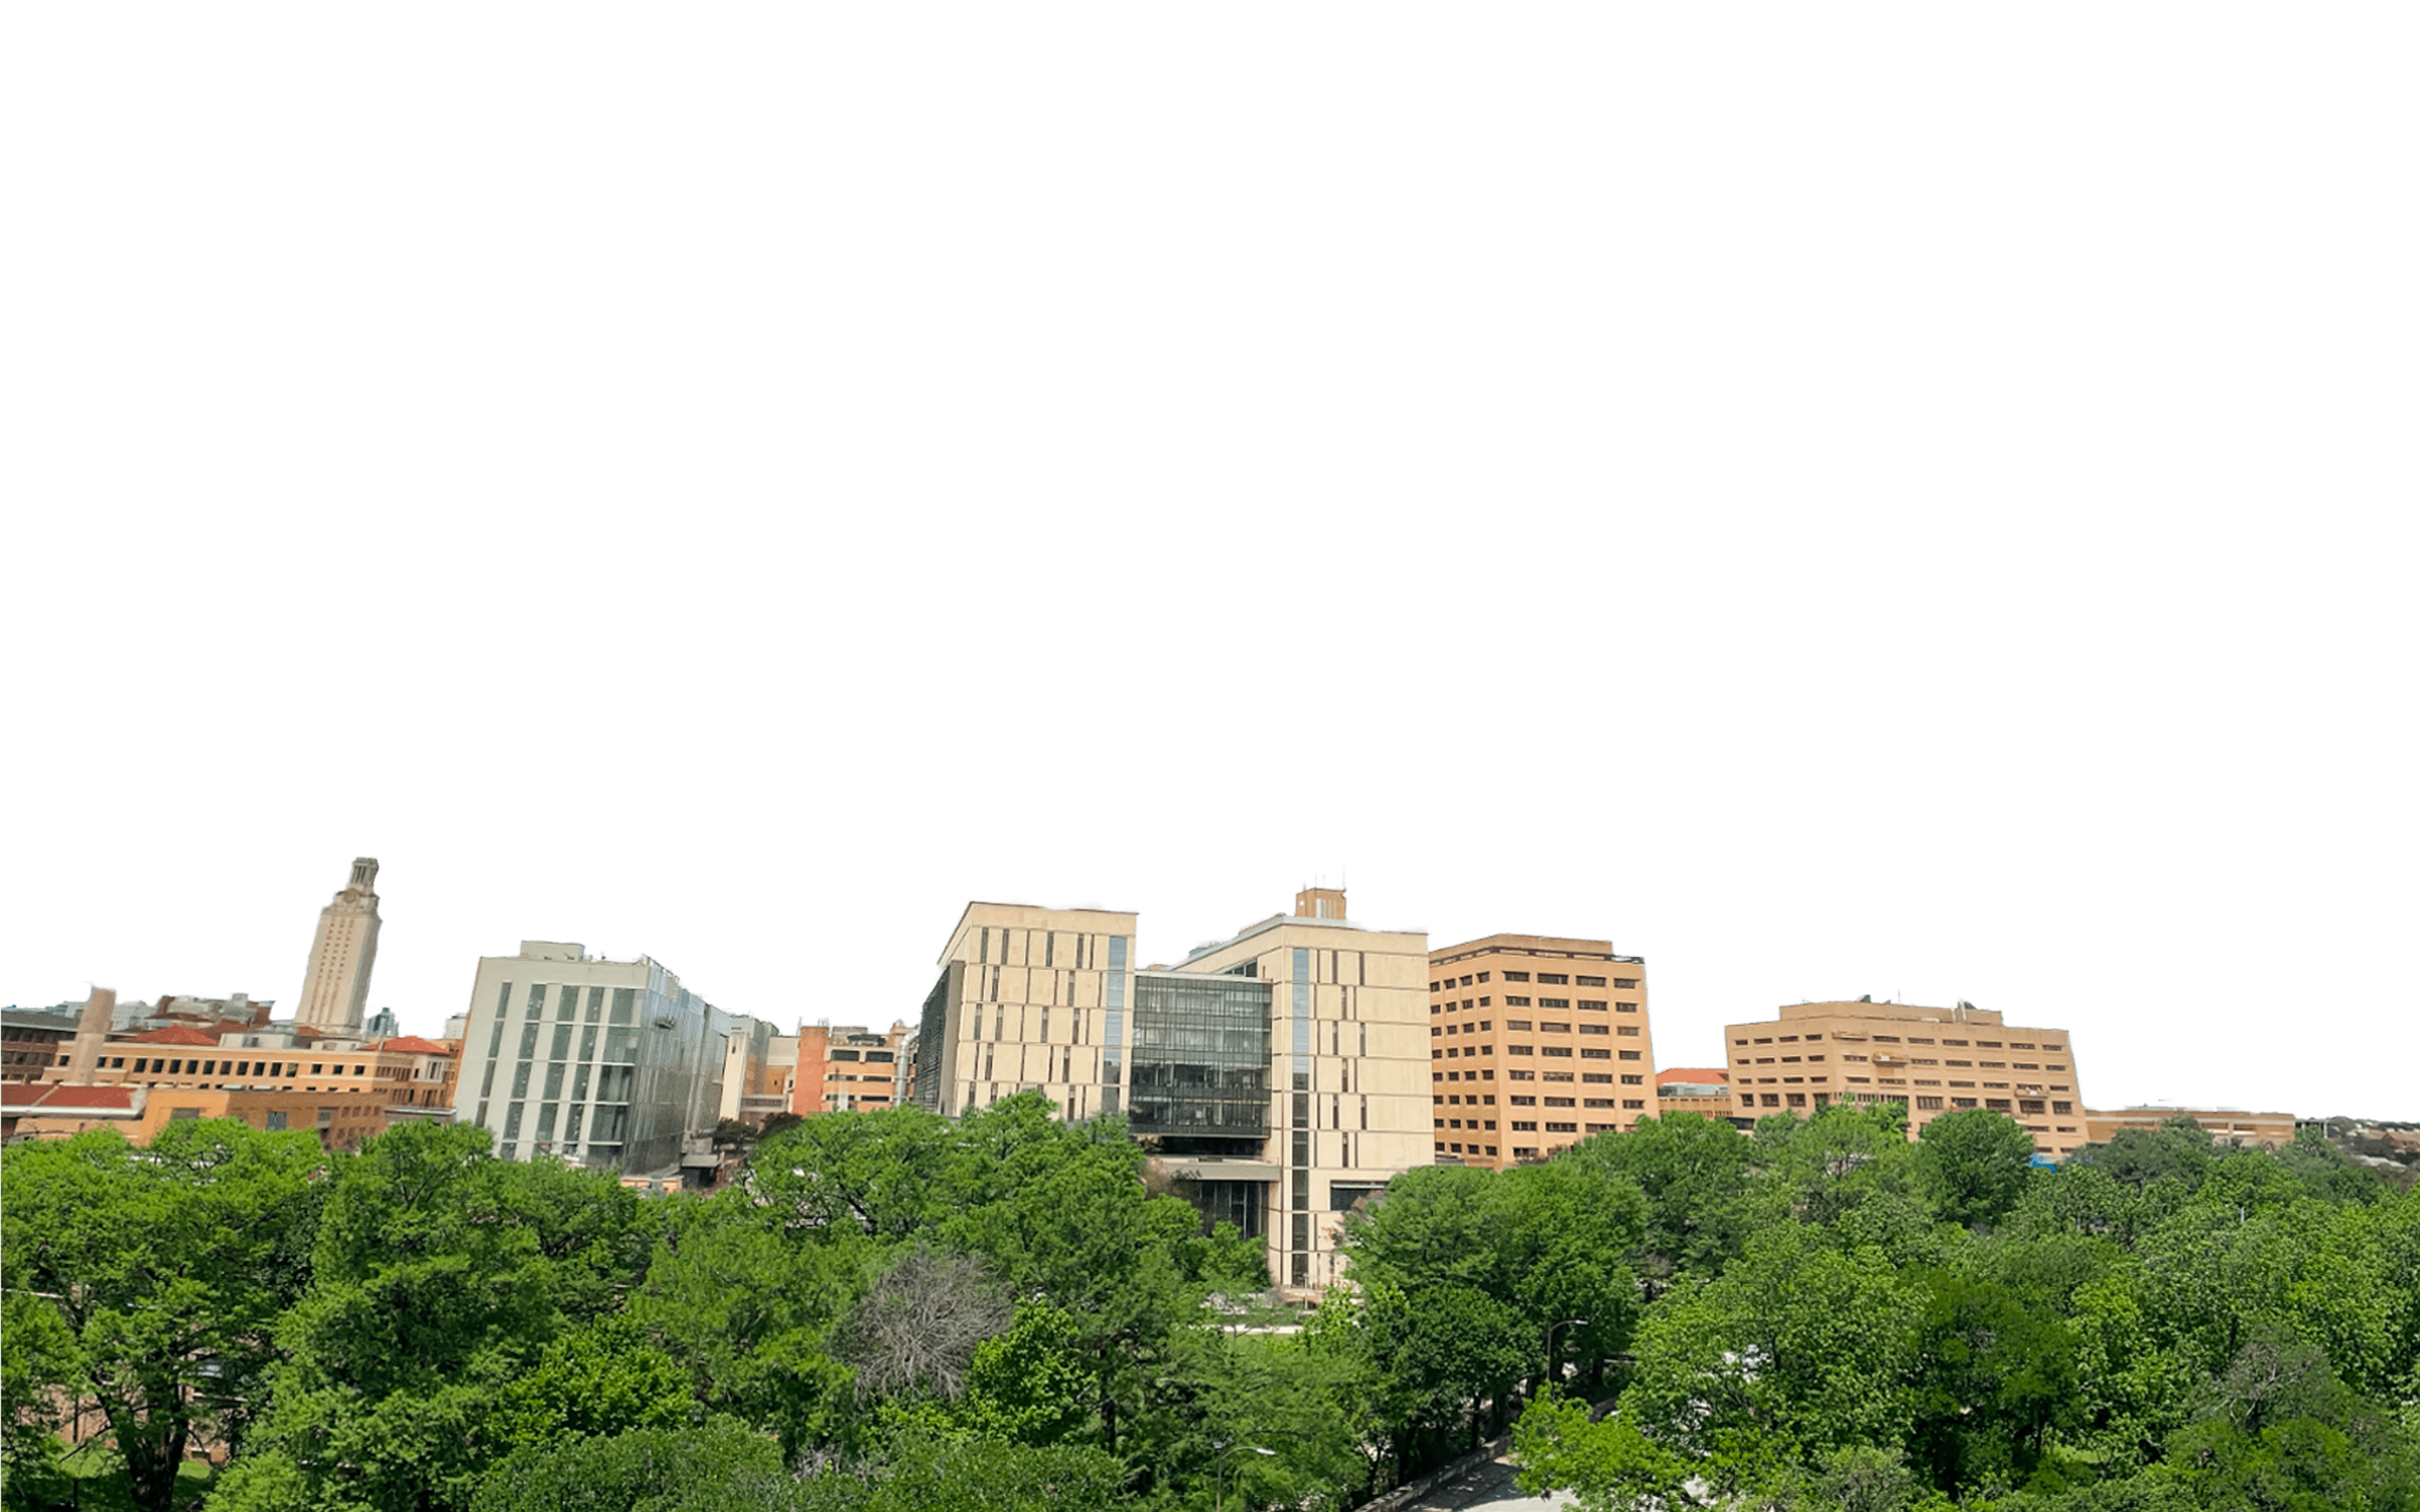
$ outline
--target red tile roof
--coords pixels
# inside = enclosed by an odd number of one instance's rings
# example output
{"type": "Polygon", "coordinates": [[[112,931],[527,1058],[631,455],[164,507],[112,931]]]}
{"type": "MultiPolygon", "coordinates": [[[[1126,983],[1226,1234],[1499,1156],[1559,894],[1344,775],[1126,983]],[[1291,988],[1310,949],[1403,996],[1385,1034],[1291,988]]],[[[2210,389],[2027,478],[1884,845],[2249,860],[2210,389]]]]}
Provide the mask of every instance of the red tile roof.
{"type": "Polygon", "coordinates": [[[164,1045],[179,1045],[198,1047],[217,1047],[221,1041],[216,1035],[181,1025],[164,1027],[128,1037],[118,1042],[164,1045]]]}
{"type": "Polygon", "coordinates": [[[452,1053],[446,1045],[413,1036],[399,1036],[375,1042],[373,1048],[383,1051],[404,1054],[431,1055],[448,1055],[452,1053]]]}
{"type": "Polygon", "coordinates": [[[1657,1086],[1674,1083],[1703,1085],[1714,1084],[1728,1085],[1726,1070],[1714,1068],[1675,1068],[1659,1072],[1655,1079],[1657,1086]]]}
{"type": "Polygon", "coordinates": [[[18,1115],[37,1108],[43,1113],[68,1116],[88,1110],[133,1110],[140,1088],[61,1083],[10,1084],[0,1088],[0,1105],[18,1115]]]}

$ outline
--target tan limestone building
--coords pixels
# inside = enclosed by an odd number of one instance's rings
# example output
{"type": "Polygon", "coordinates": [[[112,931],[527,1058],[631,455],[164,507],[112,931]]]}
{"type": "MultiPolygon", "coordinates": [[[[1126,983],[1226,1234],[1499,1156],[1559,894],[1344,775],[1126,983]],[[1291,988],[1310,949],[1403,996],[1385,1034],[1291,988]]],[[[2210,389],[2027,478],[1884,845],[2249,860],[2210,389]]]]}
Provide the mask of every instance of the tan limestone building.
{"type": "Polygon", "coordinates": [[[2185,1117],[2196,1121],[2218,1145],[2279,1149],[2293,1144],[2297,1121],[2293,1114],[2224,1109],[2187,1109],[2156,1105],[2115,1110],[2087,1110],[2086,1124],[2091,1143],[2107,1143],[2122,1128],[2151,1130],[2175,1118],[2185,1117]]]}
{"type": "Polygon", "coordinates": [[[1192,951],[1178,964],[1143,966],[1134,958],[1135,913],[970,903],[949,937],[914,1038],[914,1100],[949,1117],[1026,1090],[1040,1090],[1072,1119],[1121,1113],[1211,1220],[1228,1220],[1268,1242],[1271,1273],[1281,1287],[1304,1295],[1342,1274],[1336,1241],[1343,1213],[1404,1170],[1432,1163],[1421,1002],[1428,949],[1424,933],[1369,929],[1345,919],[1342,891],[1312,888],[1298,896],[1294,916],[1278,915],[1192,951]]]}
{"type": "Polygon", "coordinates": [[[365,1007],[380,924],[374,884],[380,864],[374,857],[356,857],[347,885],[321,912],[295,1015],[296,1023],[333,1035],[359,1038],[363,1034],[365,1007]]]}
{"type": "Polygon", "coordinates": [[[1594,1133],[1625,1132],[1657,1109],[1643,958],[1615,954],[1607,940],[1497,933],[1432,952],[1429,958],[1432,1118],[1435,1156],[1495,1168],[1545,1158],[1594,1133]]]}
{"type": "Polygon", "coordinates": [[[1978,1107],[2008,1113],[2033,1134],[2038,1154],[2062,1159],[2090,1140],[2070,1034],[2064,1029],[2007,1026],[2000,1012],[1970,1007],[1937,1008],[1861,1001],[1782,1005],[1775,1020],[1726,1026],[1729,1070],[1738,1117],[1756,1118],[1788,1111],[1806,1115],[1831,1103],[1905,1103],[1911,1139],[1944,1112],[1978,1107]]]}

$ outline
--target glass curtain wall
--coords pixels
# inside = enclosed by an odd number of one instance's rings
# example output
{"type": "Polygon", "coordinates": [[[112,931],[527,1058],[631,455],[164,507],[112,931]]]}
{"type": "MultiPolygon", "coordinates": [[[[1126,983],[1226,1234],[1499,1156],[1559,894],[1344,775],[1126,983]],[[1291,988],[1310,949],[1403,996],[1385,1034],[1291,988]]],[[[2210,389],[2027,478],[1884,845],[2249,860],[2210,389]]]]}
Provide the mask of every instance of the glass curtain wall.
{"type": "Polygon", "coordinates": [[[1140,974],[1136,977],[1128,1123],[1135,1134],[1160,1136],[1171,1152],[1257,1154],[1268,1133],[1271,1002],[1269,983],[1239,978],[1140,974]]]}

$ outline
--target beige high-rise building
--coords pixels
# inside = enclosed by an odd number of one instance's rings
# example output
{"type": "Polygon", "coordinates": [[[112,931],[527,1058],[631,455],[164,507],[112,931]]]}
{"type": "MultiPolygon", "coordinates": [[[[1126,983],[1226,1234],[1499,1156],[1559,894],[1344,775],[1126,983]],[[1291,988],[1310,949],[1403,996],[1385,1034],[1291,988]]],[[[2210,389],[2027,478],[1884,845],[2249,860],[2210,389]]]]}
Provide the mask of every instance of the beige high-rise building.
{"type": "Polygon", "coordinates": [[[1617,955],[1607,940],[1497,934],[1435,951],[1428,960],[1433,1137],[1436,1157],[1497,1168],[1544,1158],[1595,1133],[1628,1132],[1640,1118],[1655,1114],[1654,1062],[1642,957],[1617,955]]]}
{"type": "Polygon", "coordinates": [[[2009,1026],[2000,1013],[1962,1003],[1952,1008],[1836,1001],[1781,1006],[1776,1020],[1727,1026],[1729,1072],[1738,1115],[1748,1118],[1792,1111],[1804,1116],[1835,1102],[1906,1103],[1910,1137],[1945,1112],[1979,1107],[2009,1113],[2033,1134],[2038,1154],[2061,1159],[2088,1142],[2089,1134],[2070,1034],[2064,1029],[2009,1026]]]}
{"type": "Polygon", "coordinates": [[[303,988],[295,1011],[295,1022],[331,1035],[359,1037],[364,1033],[364,1017],[380,923],[374,884],[380,864],[374,857],[355,858],[349,883],[322,911],[307,965],[303,988]]]}
{"type": "Polygon", "coordinates": [[[1402,1171],[1431,1163],[1424,997],[1428,949],[1423,932],[1371,930],[1344,919],[1342,892],[1313,888],[1297,897],[1295,916],[1278,915],[1195,949],[1174,966],[1137,964],[1134,913],[970,903],[949,937],[914,1040],[914,1100],[949,1117],[1026,1090],[1041,1090],[1071,1119],[1120,1112],[1211,1221],[1226,1220],[1268,1241],[1271,1273],[1282,1288],[1302,1296],[1340,1276],[1337,1241],[1343,1214],[1402,1171]]]}

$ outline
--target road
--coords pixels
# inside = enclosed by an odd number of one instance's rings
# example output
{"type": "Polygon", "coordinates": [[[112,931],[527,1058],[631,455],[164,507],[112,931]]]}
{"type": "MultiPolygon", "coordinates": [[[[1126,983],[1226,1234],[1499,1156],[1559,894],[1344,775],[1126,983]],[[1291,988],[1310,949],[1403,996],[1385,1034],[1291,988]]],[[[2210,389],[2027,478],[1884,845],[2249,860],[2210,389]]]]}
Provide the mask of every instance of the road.
{"type": "Polygon", "coordinates": [[[1572,1499],[1569,1492],[1559,1492],[1538,1497],[1524,1496],[1513,1485],[1514,1468],[1508,1458],[1500,1458],[1413,1503],[1406,1512],[1541,1512],[1571,1506],[1572,1499]]]}

